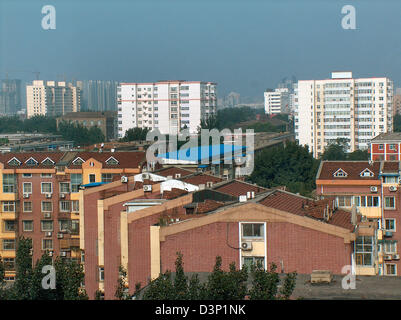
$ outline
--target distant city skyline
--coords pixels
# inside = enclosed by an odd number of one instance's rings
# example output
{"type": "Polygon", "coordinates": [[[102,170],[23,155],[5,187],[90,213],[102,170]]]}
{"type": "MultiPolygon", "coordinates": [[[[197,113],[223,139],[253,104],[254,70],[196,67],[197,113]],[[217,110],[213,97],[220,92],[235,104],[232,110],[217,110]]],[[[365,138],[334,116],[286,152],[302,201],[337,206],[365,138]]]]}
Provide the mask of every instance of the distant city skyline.
{"type": "Polygon", "coordinates": [[[49,3],[41,0],[1,0],[0,8],[0,78],[5,78],[5,72],[9,71],[9,77],[26,81],[35,79],[35,74],[12,72],[18,70],[39,71],[41,80],[62,80],[62,74],[69,79],[90,80],[111,80],[125,82],[154,82],[164,79],[175,79],[205,81],[213,81],[219,84],[219,95],[225,96],[231,91],[240,93],[241,97],[259,97],[262,101],[265,88],[274,88],[283,77],[294,75],[298,80],[321,79],[332,71],[341,70],[351,71],[357,77],[383,76],[394,80],[396,88],[401,82],[401,67],[398,62],[401,45],[390,37],[391,30],[401,30],[401,2],[388,0],[384,4],[379,1],[351,1],[356,10],[356,30],[344,30],[341,25],[343,16],[340,9],[350,1],[307,0],[303,1],[286,0],[278,1],[208,1],[157,0],[137,1],[65,1],[55,0],[51,3],[56,9],[57,26],[55,30],[43,30],[41,26],[41,8],[49,3]]]}

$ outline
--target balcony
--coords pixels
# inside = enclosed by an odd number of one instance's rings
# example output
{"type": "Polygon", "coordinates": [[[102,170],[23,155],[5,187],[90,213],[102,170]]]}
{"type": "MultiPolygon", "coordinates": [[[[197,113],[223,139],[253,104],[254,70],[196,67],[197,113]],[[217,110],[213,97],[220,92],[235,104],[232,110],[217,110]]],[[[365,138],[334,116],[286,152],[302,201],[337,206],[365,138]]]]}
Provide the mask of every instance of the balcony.
{"type": "Polygon", "coordinates": [[[72,238],[68,239],[61,239],[60,242],[60,249],[67,250],[73,248],[79,248],[80,246],[80,240],[75,238],[76,239],[71,239],[72,238]]]}

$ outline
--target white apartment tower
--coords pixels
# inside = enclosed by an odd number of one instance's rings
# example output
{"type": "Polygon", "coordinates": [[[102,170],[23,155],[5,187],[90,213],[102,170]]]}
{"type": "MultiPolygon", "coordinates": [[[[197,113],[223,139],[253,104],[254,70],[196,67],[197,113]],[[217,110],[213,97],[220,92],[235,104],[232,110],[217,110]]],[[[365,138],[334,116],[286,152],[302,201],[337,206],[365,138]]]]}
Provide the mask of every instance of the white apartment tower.
{"type": "Polygon", "coordinates": [[[56,116],[63,115],[70,112],[76,112],[80,111],[80,89],[72,84],[66,84],[66,82],[35,80],[31,85],[26,85],[27,101],[27,117],[29,118],[38,115],[56,116]]]}
{"type": "Polygon", "coordinates": [[[171,80],[152,83],[121,83],[117,89],[118,121],[118,138],[124,137],[125,133],[128,129],[136,127],[154,129],[159,129],[162,134],[175,134],[185,127],[189,128],[191,133],[196,133],[202,120],[216,113],[217,103],[217,84],[211,82],[189,81],[178,81],[171,80]]]}
{"type": "Polygon", "coordinates": [[[384,132],[392,132],[393,86],[393,82],[389,79],[384,77],[378,78],[352,78],[352,72],[333,72],[331,79],[321,80],[299,80],[295,92],[295,135],[300,145],[308,145],[310,150],[316,158],[323,153],[326,146],[340,138],[348,139],[350,153],[359,149],[367,149],[371,139],[384,132]]]}
{"type": "Polygon", "coordinates": [[[264,99],[265,113],[268,114],[277,114],[282,113],[289,112],[290,102],[290,96],[288,88],[277,88],[279,89],[265,91],[264,94],[264,99]]]}

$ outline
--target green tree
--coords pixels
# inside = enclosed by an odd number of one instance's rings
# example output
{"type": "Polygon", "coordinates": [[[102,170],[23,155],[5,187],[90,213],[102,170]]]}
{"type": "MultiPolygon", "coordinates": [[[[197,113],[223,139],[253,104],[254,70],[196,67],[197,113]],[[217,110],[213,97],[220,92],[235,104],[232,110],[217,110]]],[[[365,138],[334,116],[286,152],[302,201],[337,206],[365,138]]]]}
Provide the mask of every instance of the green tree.
{"type": "Polygon", "coordinates": [[[401,114],[397,113],[393,118],[393,128],[394,132],[401,132],[401,114]]]}
{"type": "Polygon", "coordinates": [[[120,264],[119,269],[119,277],[117,282],[117,286],[115,294],[115,297],[119,300],[128,300],[132,297],[129,294],[126,284],[127,282],[127,273],[126,269],[122,266],[120,264]]]}
{"type": "Polygon", "coordinates": [[[177,252],[177,258],[175,262],[176,271],[174,279],[174,289],[175,299],[178,300],[184,300],[188,298],[188,280],[186,276],[185,275],[183,265],[183,255],[179,252],[177,252]]]}
{"type": "Polygon", "coordinates": [[[278,289],[280,282],[280,278],[277,272],[277,267],[273,262],[270,266],[270,270],[268,272],[262,265],[252,266],[251,268],[252,286],[249,292],[249,296],[250,300],[268,300],[285,299],[289,299],[293,292],[295,288],[296,276],[296,272],[291,273],[287,274],[282,287],[280,291],[278,289]]]}
{"type": "Polygon", "coordinates": [[[355,151],[347,154],[347,160],[354,161],[359,161],[364,160],[366,161],[370,159],[369,153],[368,150],[357,150],[355,151]]]}
{"type": "Polygon", "coordinates": [[[88,297],[84,289],[82,289],[82,284],[84,281],[84,277],[83,266],[79,263],[73,260],[69,259],[64,259],[60,257],[57,257],[54,262],[55,269],[56,273],[56,288],[57,300],[87,300],[88,297]]]}
{"type": "Polygon", "coordinates": [[[42,273],[43,266],[52,265],[52,259],[46,251],[38,261],[37,261],[32,273],[31,283],[29,288],[30,294],[30,300],[55,300],[57,296],[56,295],[56,289],[44,289],[42,285],[42,281],[46,274],[42,273]]]}
{"type": "Polygon", "coordinates": [[[31,252],[32,246],[32,240],[29,238],[20,237],[17,242],[17,247],[15,263],[16,263],[16,273],[15,282],[13,288],[13,293],[14,299],[19,300],[28,300],[32,297],[31,286],[31,281],[33,273],[32,260],[31,252]]]}
{"type": "Polygon", "coordinates": [[[135,128],[131,128],[126,131],[124,137],[119,140],[123,142],[138,141],[146,141],[146,138],[147,134],[150,130],[147,128],[133,127],[135,128]]]}
{"type": "Polygon", "coordinates": [[[248,179],[252,182],[262,186],[270,188],[280,186],[286,186],[289,191],[307,196],[315,189],[315,179],[319,163],[309,151],[307,146],[301,146],[294,142],[287,142],[285,146],[281,145],[267,149],[258,154],[255,159],[255,165],[254,170],[248,179]]]}
{"type": "Polygon", "coordinates": [[[332,160],[330,161],[336,160],[340,161],[342,160],[346,160],[347,156],[346,152],[348,148],[348,139],[338,138],[335,143],[332,143],[327,146],[326,147],[321,157],[322,160],[332,160]]]}
{"type": "Polygon", "coordinates": [[[171,272],[167,270],[166,272],[159,275],[159,277],[149,282],[148,286],[145,291],[143,297],[144,300],[175,300],[174,288],[171,277],[171,272]]]}

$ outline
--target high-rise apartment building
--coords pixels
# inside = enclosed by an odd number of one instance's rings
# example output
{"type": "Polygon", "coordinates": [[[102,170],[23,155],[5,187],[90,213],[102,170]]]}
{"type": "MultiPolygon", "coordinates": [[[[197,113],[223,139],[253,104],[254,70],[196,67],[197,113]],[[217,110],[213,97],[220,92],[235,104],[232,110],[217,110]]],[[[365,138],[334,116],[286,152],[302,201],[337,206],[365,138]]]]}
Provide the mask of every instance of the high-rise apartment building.
{"type": "Polygon", "coordinates": [[[128,129],[135,127],[155,129],[159,129],[162,134],[173,134],[178,132],[185,127],[189,129],[191,133],[196,133],[201,122],[201,120],[215,114],[217,102],[217,84],[211,82],[189,81],[161,81],[154,83],[121,83],[117,90],[118,116],[118,138],[123,137],[128,129]]]}
{"type": "Polygon", "coordinates": [[[52,81],[34,80],[32,85],[26,85],[27,101],[27,117],[29,118],[38,115],[43,115],[54,116],[63,115],[70,112],[76,112],[80,110],[80,89],[70,83],[52,81]]]}
{"type": "Polygon", "coordinates": [[[367,149],[371,139],[385,132],[392,132],[393,108],[393,82],[386,77],[366,78],[352,78],[352,72],[333,72],[331,79],[319,80],[299,80],[295,93],[295,135],[300,145],[307,145],[316,158],[324,152],[325,147],[331,143],[335,143],[339,138],[346,139],[349,147],[347,151],[352,152],[359,149],[367,149]]]}
{"type": "Polygon", "coordinates": [[[288,88],[279,88],[274,90],[268,89],[264,94],[264,101],[265,113],[268,114],[274,114],[285,113],[289,111],[290,97],[290,96],[288,88]]]}
{"type": "Polygon", "coordinates": [[[81,109],[92,111],[117,111],[117,88],[119,83],[117,81],[107,80],[85,80],[81,81],[76,81],[76,86],[80,88],[81,92],[81,109]]]}
{"type": "Polygon", "coordinates": [[[21,108],[21,80],[5,79],[0,81],[0,115],[12,115],[17,113],[21,108]]]}

